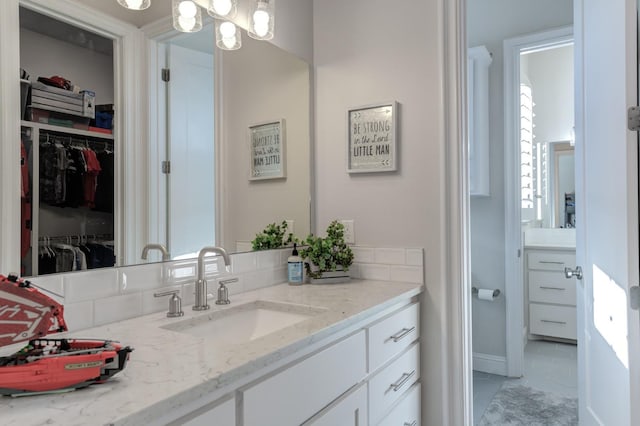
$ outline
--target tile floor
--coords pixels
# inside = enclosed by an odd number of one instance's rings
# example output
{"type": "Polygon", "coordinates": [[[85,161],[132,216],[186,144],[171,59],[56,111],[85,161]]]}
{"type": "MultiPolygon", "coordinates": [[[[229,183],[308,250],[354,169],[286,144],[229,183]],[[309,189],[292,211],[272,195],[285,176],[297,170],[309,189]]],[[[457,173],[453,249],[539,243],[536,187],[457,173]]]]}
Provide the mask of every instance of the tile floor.
{"type": "Polygon", "coordinates": [[[493,397],[505,381],[510,381],[544,391],[552,392],[563,396],[577,398],[577,349],[576,345],[543,341],[529,341],[525,348],[525,354],[524,374],[522,378],[516,379],[475,371],[473,373],[473,384],[474,424],[478,423],[484,411],[491,401],[493,397]]]}

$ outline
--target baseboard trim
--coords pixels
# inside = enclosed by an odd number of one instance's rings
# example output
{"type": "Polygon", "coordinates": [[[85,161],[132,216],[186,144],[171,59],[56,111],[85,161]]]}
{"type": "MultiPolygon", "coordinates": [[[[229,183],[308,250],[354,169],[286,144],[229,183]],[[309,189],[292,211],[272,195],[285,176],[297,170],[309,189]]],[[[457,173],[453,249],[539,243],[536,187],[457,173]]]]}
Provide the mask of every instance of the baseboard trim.
{"type": "Polygon", "coordinates": [[[505,376],[507,376],[507,366],[506,357],[474,352],[473,355],[473,370],[476,371],[505,376]]]}

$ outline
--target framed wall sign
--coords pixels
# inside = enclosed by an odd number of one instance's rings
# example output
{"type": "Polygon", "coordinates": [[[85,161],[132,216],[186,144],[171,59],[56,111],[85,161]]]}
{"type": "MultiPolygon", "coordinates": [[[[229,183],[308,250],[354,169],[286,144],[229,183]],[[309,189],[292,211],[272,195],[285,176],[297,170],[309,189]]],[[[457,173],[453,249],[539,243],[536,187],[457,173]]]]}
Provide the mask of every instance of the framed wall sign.
{"type": "Polygon", "coordinates": [[[397,167],[396,152],[397,144],[397,102],[393,101],[385,103],[365,106],[349,109],[347,113],[348,137],[347,172],[352,173],[396,171],[397,167]]]}
{"type": "Polygon", "coordinates": [[[285,136],[284,119],[272,121],[256,124],[249,127],[250,157],[250,173],[249,180],[260,180],[286,177],[285,166],[285,136]]]}

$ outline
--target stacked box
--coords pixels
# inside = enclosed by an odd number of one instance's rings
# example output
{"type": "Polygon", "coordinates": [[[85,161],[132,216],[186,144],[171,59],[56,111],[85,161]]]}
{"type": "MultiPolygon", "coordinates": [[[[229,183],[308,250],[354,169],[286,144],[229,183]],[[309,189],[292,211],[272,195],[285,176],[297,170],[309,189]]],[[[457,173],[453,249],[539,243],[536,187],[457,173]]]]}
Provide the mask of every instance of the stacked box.
{"type": "Polygon", "coordinates": [[[95,93],[90,91],[83,91],[80,93],[75,93],[71,91],[50,86],[44,84],[39,82],[33,82],[31,94],[31,107],[43,110],[53,111],[57,112],[82,117],[95,118],[95,93]]]}

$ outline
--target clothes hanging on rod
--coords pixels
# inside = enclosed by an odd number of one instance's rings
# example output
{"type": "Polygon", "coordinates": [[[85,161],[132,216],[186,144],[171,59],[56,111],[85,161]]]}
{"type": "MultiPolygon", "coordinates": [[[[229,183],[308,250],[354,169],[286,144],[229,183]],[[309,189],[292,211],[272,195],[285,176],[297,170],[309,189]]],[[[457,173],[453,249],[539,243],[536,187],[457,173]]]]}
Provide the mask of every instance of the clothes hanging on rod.
{"type": "Polygon", "coordinates": [[[43,130],[40,135],[40,201],[47,204],[60,207],[77,207],[84,206],[106,212],[113,213],[114,159],[113,152],[109,149],[110,141],[88,138],[82,139],[48,133],[43,130]],[[104,194],[99,197],[100,205],[96,201],[96,194],[104,194]]]}
{"type": "Polygon", "coordinates": [[[111,235],[102,235],[98,236],[81,236],[43,237],[39,238],[39,246],[38,269],[39,274],[46,274],[110,267],[114,266],[116,258],[111,235]]]}

